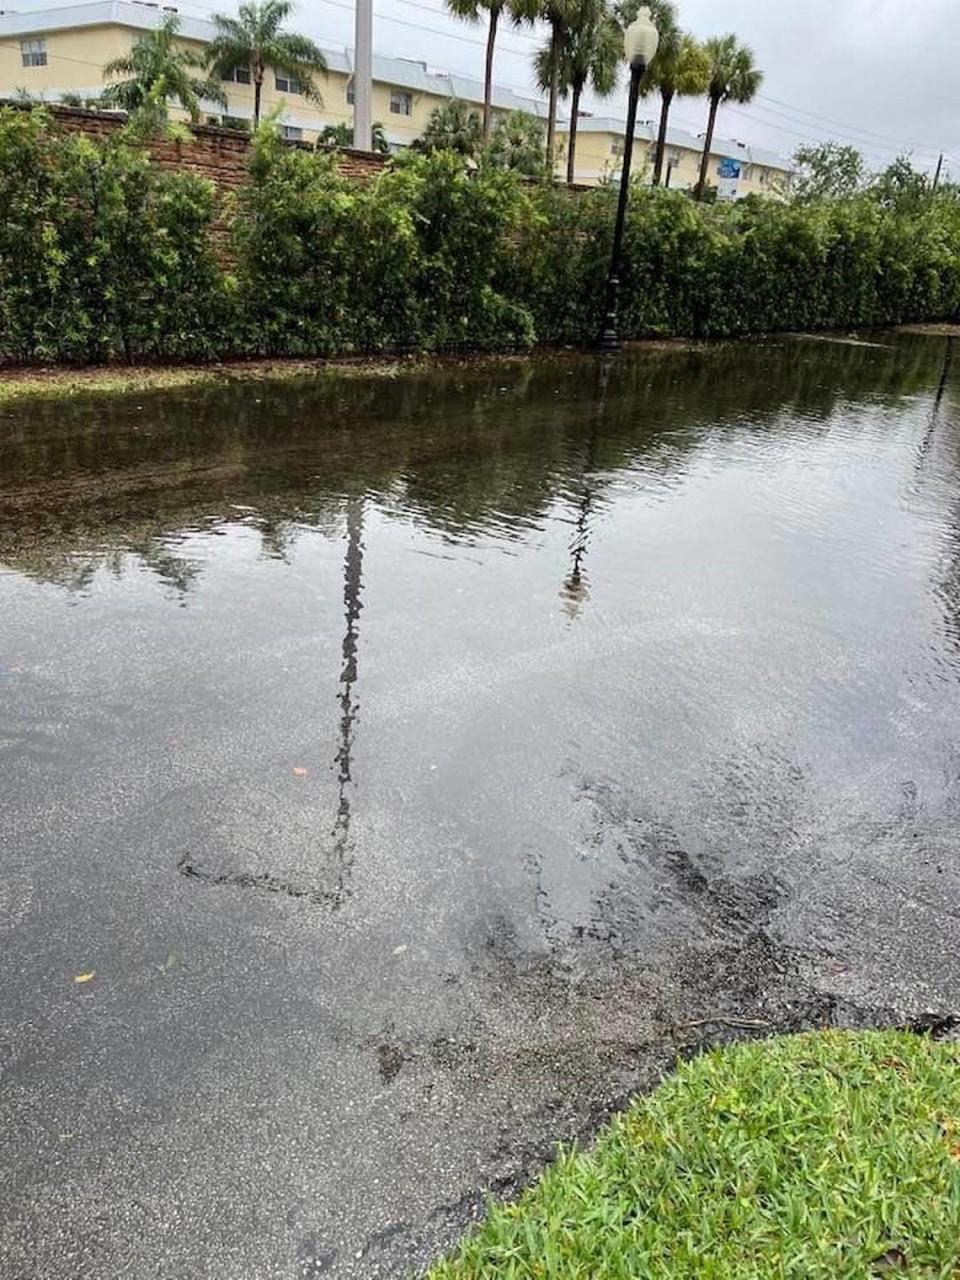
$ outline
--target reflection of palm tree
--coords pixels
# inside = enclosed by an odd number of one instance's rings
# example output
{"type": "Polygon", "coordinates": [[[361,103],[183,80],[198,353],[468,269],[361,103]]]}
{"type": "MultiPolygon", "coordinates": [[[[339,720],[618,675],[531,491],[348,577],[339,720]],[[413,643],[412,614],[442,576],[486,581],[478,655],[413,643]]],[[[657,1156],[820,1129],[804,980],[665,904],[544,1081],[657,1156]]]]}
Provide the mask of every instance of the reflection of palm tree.
{"type": "Polygon", "coordinates": [[[342,661],[337,698],[340,707],[339,744],[333,761],[339,783],[335,819],[330,834],[331,844],[324,840],[320,851],[321,865],[316,869],[321,885],[294,878],[279,877],[270,871],[228,870],[224,871],[206,867],[187,850],[178,858],[177,867],[181,875],[210,884],[262,890],[312,902],[334,910],[341,906],[348,894],[347,881],[352,865],[352,847],[350,842],[351,802],[349,788],[352,784],[351,759],[358,706],[354,698],[354,688],[358,673],[358,624],[361,607],[363,542],[363,501],[362,497],[349,500],[347,505],[343,600],[346,626],[341,647],[342,661]]]}
{"type": "Polygon", "coordinates": [[[342,665],[339,691],[337,698],[340,708],[340,744],[334,760],[338,773],[338,800],[335,823],[331,833],[333,838],[332,861],[336,886],[331,896],[332,905],[339,906],[345,894],[345,881],[351,858],[349,841],[351,817],[351,802],[348,786],[352,785],[351,756],[358,710],[353,691],[357,677],[358,625],[361,608],[363,542],[363,497],[350,500],[347,510],[347,545],[344,562],[344,615],[346,626],[342,644],[342,665]]]}
{"type": "Polygon", "coordinates": [[[571,563],[570,572],[564,582],[560,594],[564,602],[564,610],[571,619],[578,617],[583,604],[588,597],[587,578],[583,565],[589,541],[589,522],[596,494],[594,485],[599,429],[605,406],[611,361],[607,359],[601,362],[598,372],[598,390],[596,408],[590,419],[590,426],[583,466],[581,496],[578,504],[573,536],[570,543],[571,563]]]}

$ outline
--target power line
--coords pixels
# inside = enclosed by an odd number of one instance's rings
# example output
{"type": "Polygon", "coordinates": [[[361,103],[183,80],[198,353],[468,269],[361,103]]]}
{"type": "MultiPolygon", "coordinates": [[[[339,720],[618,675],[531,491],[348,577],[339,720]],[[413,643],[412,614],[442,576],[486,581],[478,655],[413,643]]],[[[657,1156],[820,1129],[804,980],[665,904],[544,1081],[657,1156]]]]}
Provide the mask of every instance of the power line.
{"type": "MultiPolygon", "coordinates": [[[[485,38],[467,35],[451,30],[439,30],[434,26],[429,26],[379,12],[374,13],[376,19],[430,34],[445,39],[456,40],[480,49],[485,49],[485,38]]],[[[394,0],[399,3],[427,11],[437,17],[446,19],[450,16],[439,10],[415,0],[394,0]]],[[[508,52],[520,56],[528,56],[530,50],[514,48],[498,39],[496,48],[502,52],[508,52]]],[[[322,3],[354,13],[354,5],[343,0],[321,0],[322,3]]],[[[203,3],[198,0],[189,0],[192,5],[206,12],[213,13],[223,12],[221,8],[203,3]]],[[[515,29],[509,34],[515,34],[518,38],[537,44],[540,38],[515,29]]]]}
{"type": "MultiPolygon", "coordinates": [[[[851,133],[832,128],[831,134],[834,138],[855,144],[860,149],[872,148],[902,155],[905,150],[933,158],[939,154],[939,149],[934,147],[920,147],[916,146],[908,148],[890,139],[884,140],[882,135],[878,134],[868,138],[860,138],[851,133]]],[[[779,120],[786,120],[799,125],[807,131],[825,130],[823,126],[760,103],[751,103],[751,109],[774,117],[777,124],[770,125],[777,128],[779,120]]]]}
{"type": "MultiPolygon", "coordinates": [[[[820,145],[823,139],[810,136],[810,133],[791,128],[780,123],[757,117],[750,112],[726,103],[727,110],[748,120],[752,123],[775,131],[792,135],[812,146],[820,145]]],[[[892,147],[877,149],[880,144],[873,144],[872,150],[859,143],[856,148],[870,161],[882,167],[888,166],[897,155],[902,154],[892,147]],[[887,150],[887,155],[880,154],[880,150],[887,150]]],[[[931,150],[918,154],[920,161],[925,157],[932,162],[936,153],[931,150]]]]}
{"type": "Polygon", "coordinates": [[[766,95],[758,94],[757,101],[773,104],[769,109],[782,108],[787,112],[797,115],[810,117],[814,120],[841,128],[847,132],[867,134],[881,141],[891,143],[903,149],[921,149],[918,144],[899,141],[877,131],[861,126],[848,124],[812,111],[792,105],[766,95]]]}

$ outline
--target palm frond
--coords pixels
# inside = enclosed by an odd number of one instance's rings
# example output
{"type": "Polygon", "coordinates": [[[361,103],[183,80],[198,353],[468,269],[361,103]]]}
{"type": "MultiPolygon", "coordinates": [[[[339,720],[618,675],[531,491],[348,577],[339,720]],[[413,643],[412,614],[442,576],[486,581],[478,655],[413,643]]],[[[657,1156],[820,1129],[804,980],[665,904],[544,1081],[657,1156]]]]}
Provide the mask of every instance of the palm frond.
{"type": "Polygon", "coordinates": [[[109,61],[103,66],[102,74],[104,79],[111,79],[121,75],[133,75],[137,73],[138,68],[131,56],[122,56],[109,61]]]}
{"type": "Polygon", "coordinates": [[[301,66],[317,72],[327,73],[327,61],[321,49],[309,38],[298,34],[280,32],[269,47],[272,52],[272,60],[276,60],[276,51],[280,51],[290,62],[295,62],[301,66]]]}

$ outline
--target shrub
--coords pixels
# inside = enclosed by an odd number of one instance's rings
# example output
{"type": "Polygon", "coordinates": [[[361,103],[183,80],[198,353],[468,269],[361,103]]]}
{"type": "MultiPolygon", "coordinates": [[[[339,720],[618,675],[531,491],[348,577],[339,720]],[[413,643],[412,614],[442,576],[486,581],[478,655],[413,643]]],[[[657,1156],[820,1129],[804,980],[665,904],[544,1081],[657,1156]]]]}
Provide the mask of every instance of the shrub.
{"type": "MultiPolygon", "coordinates": [[[[533,343],[588,343],[600,328],[617,196],[612,186],[576,194],[550,181],[529,182],[488,154],[476,159],[441,149],[405,153],[366,187],[344,178],[335,153],[286,146],[270,123],[254,139],[248,179],[232,200],[227,227],[216,229],[216,195],[207,181],[155,167],[130,128],[104,142],[61,132],[43,107],[0,109],[0,359],[22,361],[201,358],[230,354],[321,356],[360,351],[516,349],[533,343]]],[[[683,194],[634,184],[623,244],[619,326],[623,337],[664,336],[727,337],[781,330],[885,325],[902,321],[954,319],[960,311],[960,195],[951,188],[934,194],[900,165],[872,186],[845,198],[776,201],[751,198],[734,205],[697,206],[683,194]]]]}
{"type": "Polygon", "coordinates": [[[166,174],[153,167],[143,153],[120,138],[105,143],[57,132],[45,110],[0,109],[0,189],[6,214],[0,226],[0,355],[6,359],[76,360],[216,354],[226,299],[223,278],[214,258],[211,235],[215,207],[212,185],[192,176],[166,174]]]}
{"type": "Polygon", "coordinates": [[[321,354],[357,350],[396,350],[528,345],[534,335],[525,308],[500,293],[493,282],[524,198],[517,177],[502,170],[472,174],[461,157],[449,152],[404,155],[367,189],[343,179],[332,156],[287,149],[269,127],[258,135],[250,182],[240,196],[233,236],[244,311],[243,335],[246,345],[268,353],[321,354]]]}

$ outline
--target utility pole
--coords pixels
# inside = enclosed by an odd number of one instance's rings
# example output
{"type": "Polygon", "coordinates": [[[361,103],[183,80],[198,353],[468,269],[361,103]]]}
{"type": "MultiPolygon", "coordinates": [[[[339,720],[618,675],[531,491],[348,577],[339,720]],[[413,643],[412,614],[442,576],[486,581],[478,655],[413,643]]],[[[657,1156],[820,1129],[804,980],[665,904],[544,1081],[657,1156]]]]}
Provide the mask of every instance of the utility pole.
{"type": "Polygon", "coordinates": [[[933,180],[932,189],[934,193],[937,191],[941,175],[944,158],[942,151],[939,156],[938,162],[933,180]]]}
{"type": "Polygon", "coordinates": [[[355,0],[355,36],[353,88],[354,92],[354,118],[353,145],[357,150],[371,151],[372,145],[372,0],[355,0]]]}

